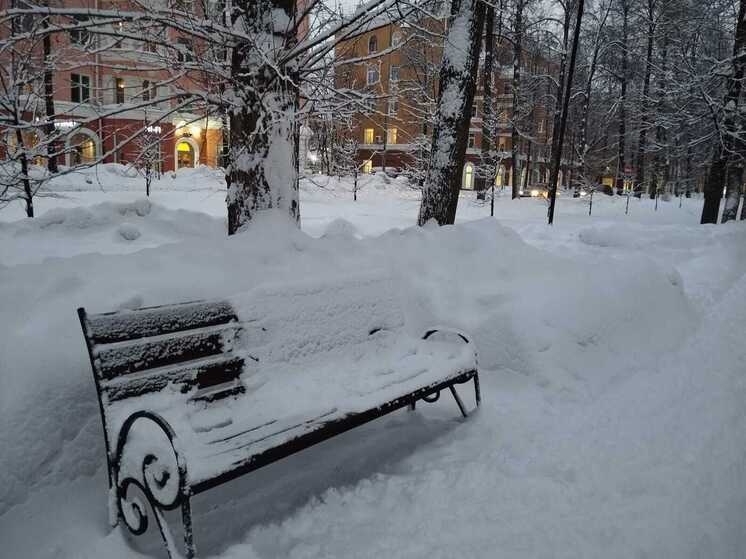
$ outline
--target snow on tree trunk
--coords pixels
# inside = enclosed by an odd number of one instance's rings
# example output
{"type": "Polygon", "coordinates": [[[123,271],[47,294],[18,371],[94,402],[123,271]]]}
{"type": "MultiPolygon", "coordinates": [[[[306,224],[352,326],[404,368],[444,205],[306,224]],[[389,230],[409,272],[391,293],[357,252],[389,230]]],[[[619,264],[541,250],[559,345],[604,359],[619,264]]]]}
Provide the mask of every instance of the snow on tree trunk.
{"type": "Polygon", "coordinates": [[[741,186],[743,182],[743,178],[744,174],[743,167],[740,163],[734,163],[727,168],[725,180],[726,184],[726,190],[724,206],[721,222],[725,223],[729,221],[737,219],[737,214],[741,196],[741,186]]]}
{"type": "Polygon", "coordinates": [[[419,226],[434,218],[440,225],[454,223],[468,137],[472,103],[475,91],[479,56],[485,12],[485,4],[479,0],[453,0],[444,49],[439,81],[440,85],[430,161],[423,188],[423,195],[418,220],[419,226]]]}
{"type": "MultiPolygon", "coordinates": [[[[700,223],[717,223],[720,201],[727,175],[726,169],[729,161],[733,161],[742,176],[742,162],[734,160],[735,151],[740,145],[740,141],[734,136],[739,117],[739,103],[746,66],[744,59],[746,55],[746,0],[741,0],[738,15],[733,53],[733,69],[732,74],[727,81],[727,89],[724,101],[724,115],[721,131],[721,137],[717,143],[705,184],[705,200],[700,223]]],[[[737,199],[736,197],[735,209],[728,208],[728,219],[734,218],[737,210],[737,199]]]]}
{"type": "MultiPolygon", "coordinates": [[[[654,0],[647,0],[647,14],[648,20],[645,70],[642,95],[640,107],[640,127],[637,151],[637,170],[636,183],[639,188],[642,189],[646,180],[645,172],[647,141],[648,100],[650,92],[650,85],[652,70],[652,60],[655,29],[655,16],[654,12],[655,6],[654,0]]],[[[654,199],[656,195],[654,183],[649,190],[650,199],[654,199]]]]}
{"type": "Polygon", "coordinates": [[[513,48],[512,106],[512,111],[511,118],[512,122],[511,131],[511,169],[512,199],[519,198],[519,175],[518,171],[519,147],[519,135],[518,126],[520,118],[520,101],[519,97],[523,27],[523,9],[525,4],[525,0],[518,0],[516,5],[515,28],[515,38],[513,48]]]}
{"type": "Polygon", "coordinates": [[[227,172],[229,185],[227,198],[229,234],[234,234],[249,222],[257,212],[272,209],[284,210],[296,224],[300,223],[297,162],[298,146],[297,110],[298,106],[298,86],[294,68],[281,64],[281,54],[295,43],[294,24],[295,0],[241,0],[233,6],[238,15],[232,23],[238,32],[248,32],[250,39],[233,49],[231,63],[231,76],[234,87],[233,105],[229,110],[231,155],[227,172]]]}

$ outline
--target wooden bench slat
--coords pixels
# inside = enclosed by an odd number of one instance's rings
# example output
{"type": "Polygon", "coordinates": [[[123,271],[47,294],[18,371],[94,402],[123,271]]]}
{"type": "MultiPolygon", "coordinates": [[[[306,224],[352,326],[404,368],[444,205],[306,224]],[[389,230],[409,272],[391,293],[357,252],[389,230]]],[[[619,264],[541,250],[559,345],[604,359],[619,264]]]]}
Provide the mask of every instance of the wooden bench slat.
{"type": "Polygon", "coordinates": [[[229,351],[242,330],[240,323],[230,323],[226,325],[221,325],[174,334],[168,334],[96,347],[93,355],[102,378],[108,380],[124,375],[149,369],[187,362],[229,351]]]}
{"type": "Polygon", "coordinates": [[[183,385],[184,392],[193,388],[204,389],[229,382],[236,379],[240,376],[244,366],[244,358],[229,353],[190,362],[186,365],[169,366],[119,377],[105,384],[104,388],[112,402],[153,392],[158,392],[171,383],[183,385]]]}
{"type": "Polygon", "coordinates": [[[226,323],[238,320],[230,302],[225,301],[209,302],[200,301],[174,305],[150,307],[129,311],[120,311],[87,316],[87,324],[93,344],[103,344],[136,339],[161,334],[166,334],[226,323]]]}

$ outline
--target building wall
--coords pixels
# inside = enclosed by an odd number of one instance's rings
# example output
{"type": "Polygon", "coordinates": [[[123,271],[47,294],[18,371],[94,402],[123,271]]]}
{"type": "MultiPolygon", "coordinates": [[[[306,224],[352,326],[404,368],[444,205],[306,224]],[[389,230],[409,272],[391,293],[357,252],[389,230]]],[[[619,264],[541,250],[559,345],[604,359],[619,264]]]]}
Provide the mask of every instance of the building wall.
{"type": "MultiPolygon", "coordinates": [[[[392,167],[400,169],[415,163],[416,141],[429,141],[433,131],[428,121],[428,109],[432,111],[437,98],[438,74],[443,48],[436,40],[408,39],[408,30],[395,23],[384,22],[337,44],[336,55],[338,59],[351,61],[338,67],[334,82],[338,89],[352,89],[371,98],[371,110],[355,111],[348,134],[361,143],[358,156],[361,163],[370,160],[373,167],[392,167]],[[378,82],[369,85],[367,75],[371,65],[380,68],[378,82]],[[391,67],[399,67],[399,82],[391,80],[391,67]],[[387,110],[391,99],[398,99],[398,110],[394,112],[387,110]],[[396,127],[396,144],[391,143],[386,132],[396,127]],[[373,143],[366,135],[366,129],[373,129],[373,143]],[[403,43],[396,49],[394,38],[398,35],[403,43]],[[376,53],[369,48],[372,40],[377,43],[376,53]]],[[[532,137],[531,145],[523,138],[519,147],[519,172],[525,177],[526,160],[531,156],[531,169],[528,173],[530,184],[546,183],[552,130],[552,109],[546,105],[550,80],[539,77],[558,74],[558,65],[534,52],[524,51],[521,69],[524,75],[536,76],[528,93],[535,99],[530,116],[524,118],[521,128],[532,137]]],[[[499,132],[492,142],[502,154],[504,168],[500,179],[510,183],[512,175],[510,170],[512,94],[512,45],[506,43],[497,45],[493,86],[494,107],[500,116],[499,132]]],[[[482,142],[484,105],[483,77],[480,69],[470,128],[471,139],[465,159],[473,165],[479,164],[482,142]]],[[[445,20],[430,20],[419,23],[442,35],[445,28],[445,20]]]]}

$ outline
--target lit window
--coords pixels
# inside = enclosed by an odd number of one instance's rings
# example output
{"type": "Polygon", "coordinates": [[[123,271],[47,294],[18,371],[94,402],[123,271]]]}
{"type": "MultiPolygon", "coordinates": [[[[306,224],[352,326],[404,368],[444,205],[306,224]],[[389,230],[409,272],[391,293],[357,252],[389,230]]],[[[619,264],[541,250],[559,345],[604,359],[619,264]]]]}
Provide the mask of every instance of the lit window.
{"type": "Polygon", "coordinates": [[[473,189],[474,185],[474,168],[471,163],[467,163],[464,168],[462,188],[466,189],[473,189]]]}
{"type": "Polygon", "coordinates": [[[370,85],[378,83],[380,79],[380,73],[378,64],[372,64],[368,66],[367,73],[367,84],[370,85]]]}
{"type": "Polygon", "coordinates": [[[372,173],[372,160],[369,160],[365,161],[362,168],[362,172],[366,174],[368,174],[372,173]]]}
{"type": "Polygon", "coordinates": [[[377,52],[378,48],[377,37],[374,35],[370,37],[368,45],[368,50],[369,54],[373,54],[373,53],[377,52]]]}
{"type": "Polygon", "coordinates": [[[397,132],[398,132],[396,127],[392,127],[387,130],[387,144],[391,144],[393,145],[397,144],[397,132]]]}
{"type": "Polygon", "coordinates": [[[469,133],[468,140],[468,148],[474,148],[475,146],[475,134],[473,133],[469,133]]]}
{"type": "Polygon", "coordinates": [[[396,65],[392,65],[390,68],[390,75],[389,77],[390,81],[394,82],[398,82],[400,78],[400,66],[396,65]]]}
{"type": "Polygon", "coordinates": [[[125,84],[124,79],[120,78],[115,78],[115,103],[121,104],[125,102],[125,84]]]}
{"type": "Polygon", "coordinates": [[[364,131],[364,143],[367,144],[373,144],[374,138],[374,129],[372,128],[366,128],[364,131]]]}
{"type": "Polygon", "coordinates": [[[90,101],[90,77],[88,76],[76,74],[71,74],[71,101],[77,103],[86,103],[90,101]]]}

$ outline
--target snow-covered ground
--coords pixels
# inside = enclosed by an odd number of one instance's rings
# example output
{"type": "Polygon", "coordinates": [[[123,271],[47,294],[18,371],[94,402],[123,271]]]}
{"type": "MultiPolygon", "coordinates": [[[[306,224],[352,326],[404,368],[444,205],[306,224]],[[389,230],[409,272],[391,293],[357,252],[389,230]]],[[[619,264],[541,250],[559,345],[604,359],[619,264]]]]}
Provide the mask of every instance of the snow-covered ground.
{"type": "Polygon", "coordinates": [[[263,219],[242,236],[225,237],[225,193],[218,176],[202,168],[163,178],[146,201],[141,179],[128,178],[121,169],[103,167],[96,177],[75,176],[55,187],[56,197],[37,200],[38,219],[21,221],[21,205],[0,212],[0,557],[127,557],[163,554],[158,541],[130,542],[107,525],[105,456],[94,386],[75,312],[77,305],[96,311],[235,294],[260,284],[314,277],[345,277],[366,269],[385,269],[401,282],[403,308],[414,326],[443,322],[472,332],[480,352],[483,407],[466,421],[449,399],[381,419],[195,499],[196,539],[200,555],[234,559],[330,557],[537,557],[744,558],[746,544],[746,223],[699,226],[700,200],[660,202],[657,212],[649,200],[632,200],[625,216],[625,199],[596,196],[591,218],[586,199],[559,198],[555,226],[547,227],[543,200],[497,198],[496,219],[468,193],[461,198],[457,226],[414,228],[419,196],[402,182],[368,178],[355,203],[348,184],[318,176],[301,184],[303,234],[263,219]]]}

